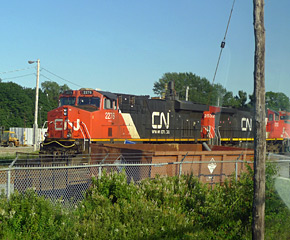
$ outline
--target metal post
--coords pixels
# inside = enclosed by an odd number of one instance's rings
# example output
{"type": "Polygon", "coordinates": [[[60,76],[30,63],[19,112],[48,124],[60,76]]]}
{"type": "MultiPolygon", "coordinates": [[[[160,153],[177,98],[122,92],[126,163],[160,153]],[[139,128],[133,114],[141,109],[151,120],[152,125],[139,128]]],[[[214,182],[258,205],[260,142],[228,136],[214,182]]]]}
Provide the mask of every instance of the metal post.
{"type": "Polygon", "coordinates": [[[188,151],[186,154],[182,159],[180,163],[179,172],[179,176],[181,176],[182,172],[182,164],[185,158],[187,157],[188,153],[188,151]]]}
{"type": "Polygon", "coordinates": [[[33,128],[34,130],[34,151],[37,151],[38,149],[37,145],[38,135],[38,125],[37,121],[38,115],[38,107],[39,91],[39,73],[40,65],[40,61],[38,58],[37,63],[37,74],[36,85],[36,89],[35,106],[35,116],[33,128]]]}
{"type": "Polygon", "coordinates": [[[238,178],[238,159],[236,159],[235,166],[235,179],[237,182],[238,178]]]}
{"type": "Polygon", "coordinates": [[[10,197],[11,191],[11,169],[15,163],[18,159],[18,154],[16,154],[16,157],[9,166],[8,169],[9,169],[7,173],[7,199],[11,198],[10,197]]]}
{"type": "MultiPolygon", "coordinates": [[[[37,122],[38,112],[38,107],[39,89],[39,75],[40,65],[40,61],[38,58],[37,62],[37,70],[36,87],[35,105],[35,114],[33,128],[33,139],[34,151],[36,151],[38,149],[37,144],[38,136],[38,126],[37,122]]],[[[29,64],[32,64],[36,62],[35,61],[28,61],[29,64]]]]}
{"type": "Polygon", "coordinates": [[[99,166],[98,170],[99,168],[98,173],[98,179],[101,179],[102,173],[102,169],[101,168],[103,167],[99,166]]]}
{"type": "Polygon", "coordinates": [[[11,198],[10,197],[11,189],[11,172],[10,167],[7,173],[7,199],[11,198]]]}
{"type": "Polygon", "coordinates": [[[235,161],[235,176],[236,182],[238,179],[238,162],[240,158],[243,154],[243,152],[241,152],[237,159],[235,161]]]}

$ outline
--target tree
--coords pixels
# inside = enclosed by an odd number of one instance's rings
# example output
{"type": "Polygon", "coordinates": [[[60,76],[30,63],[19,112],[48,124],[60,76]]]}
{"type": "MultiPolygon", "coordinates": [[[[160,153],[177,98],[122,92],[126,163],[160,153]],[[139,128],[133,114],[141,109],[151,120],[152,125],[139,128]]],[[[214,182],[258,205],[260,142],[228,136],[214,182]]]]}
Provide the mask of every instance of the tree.
{"type": "Polygon", "coordinates": [[[55,82],[50,81],[46,81],[41,84],[41,87],[45,95],[46,95],[50,105],[52,108],[56,108],[58,105],[58,100],[60,93],[61,93],[65,91],[71,89],[65,84],[61,86],[59,85],[55,82]]]}
{"type": "Polygon", "coordinates": [[[189,100],[196,103],[218,105],[218,103],[223,101],[223,97],[227,92],[223,86],[219,84],[211,84],[206,78],[202,78],[192,73],[165,73],[158,81],[154,83],[153,92],[158,95],[163,96],[161,95],[165,93],[167,84],[171,81],[175,81],[175,89],[180,99],[184,100],[185,98],[186,88],[189,87],[189,100]]]}
{"type": "MultiPolygon", "coordinates": [[[[9,129],[9,127],[32,127],[34,122],[35,100],[35,89],[25,88],[15,83],[11,82],[0,82],[0,126],[5,127],[5,129],[9,129]]],[[[45,92],[40,89],[39,94],[39,125],[40,128],[47,118],[47,112],[58,106],[58,97],[60,92],[64,91],[69,89],[67,85],[59,86],[57,83],[49,84],[49,82],[44,85],[46,92],[45,92]],[[51,99],[47,98],[51,95],[51,99]]]]}
{"type": "Polygon", "coordinates": [[[247,99],[247,93],[241,90],[239,91],[238,92],[238,96],[235,97],[235,98],[237,101],[237,108],[244,109],[248,106],[246,105],[247,99]]]}
{"type": "Polygon", "coordinates": [[[290,102],[289,97],[288,97],[283,93],[280,92],[276,93],[271,91],[266,93],[266,107],[273,110],[280,111],[290,111],[290,102]]]}
{"type": "Polygon", "coordinates": [[[35,99],[35,93],[31,95],[26,94],[25,89],[19,85],[15,83],[9,82],[2,82],[0,85],[0,110],[1,108],[0,115],[0,126],[7,128],[14,126],[24,126],[25,115],[29,116],[27,123],[32,125],[33,121],[34,103],[33,96],[35,99]]]}

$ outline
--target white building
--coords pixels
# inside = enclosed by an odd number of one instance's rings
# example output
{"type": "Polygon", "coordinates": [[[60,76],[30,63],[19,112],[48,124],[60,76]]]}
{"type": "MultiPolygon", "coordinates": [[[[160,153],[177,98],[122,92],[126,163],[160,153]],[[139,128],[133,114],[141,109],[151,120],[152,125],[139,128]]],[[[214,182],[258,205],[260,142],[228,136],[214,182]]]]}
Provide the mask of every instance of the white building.
{"type": "MultiPolygon", "coordinates": [[[[24,145],[24,146],[28,145],[33,145],[33,128],[23,128],[13,127],[8,130],[13,131],[16,133],[16,134],[19,140],[20,145],[24,145]]],[[[38,130],[38,137],[37,144],[39,145],[44,139],[44,134],[46,133],[47,129],[45,128],[41,129],[40,127],[38,130]]]]}

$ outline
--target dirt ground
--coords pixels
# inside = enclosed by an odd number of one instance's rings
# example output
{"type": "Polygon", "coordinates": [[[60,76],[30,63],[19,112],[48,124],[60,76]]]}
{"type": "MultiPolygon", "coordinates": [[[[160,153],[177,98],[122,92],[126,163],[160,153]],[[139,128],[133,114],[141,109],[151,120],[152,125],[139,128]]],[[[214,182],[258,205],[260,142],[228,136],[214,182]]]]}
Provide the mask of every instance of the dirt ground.
{"type": "Polygon", "coordinates": [[[0,147],[0,156],[7,155],[16,155],[16,152],[27,153],[32,153],[33,151],[33,146],[28,146],[24,147],[0,147]]]}

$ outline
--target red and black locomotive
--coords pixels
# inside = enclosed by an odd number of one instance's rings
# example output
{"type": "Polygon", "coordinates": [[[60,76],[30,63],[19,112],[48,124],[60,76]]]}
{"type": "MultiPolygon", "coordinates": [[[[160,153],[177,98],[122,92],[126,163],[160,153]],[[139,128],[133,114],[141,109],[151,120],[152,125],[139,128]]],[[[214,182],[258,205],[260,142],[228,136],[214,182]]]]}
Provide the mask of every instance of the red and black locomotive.
{"type": "MultiPolygon", "coordinates": [[[[88,152],[92,144],[99,143],[118,143],[122,142],[139,143],[194,143],[211,142],[211,144],[249,147],[253,146],[253,113],[232,108],[210,106],[177,99],[173,96],[168,96],[163,99],[146,96],[140,96],[107,92],[90,89],[68,90],[59,96],[59,107],[49,112],[47,120],[48,130],[41,148],[41,153],[65,153],[72,154],[88,152]]],[[[284,112],[278,112],[267,110],[267,140],[269,151],[281,151],[289,146],[290,126],[290,113],[284,112]]]]}

